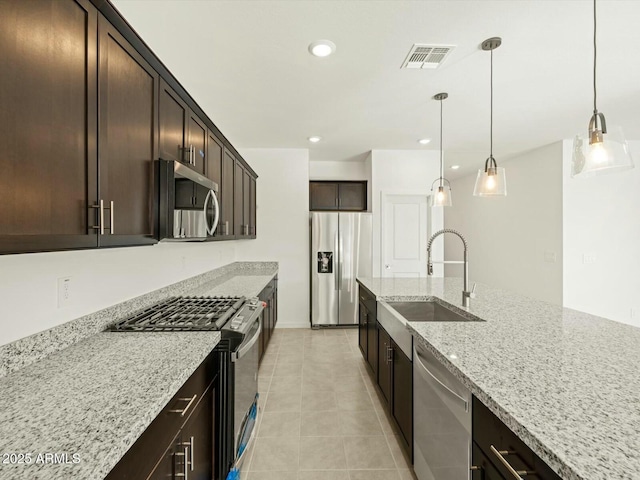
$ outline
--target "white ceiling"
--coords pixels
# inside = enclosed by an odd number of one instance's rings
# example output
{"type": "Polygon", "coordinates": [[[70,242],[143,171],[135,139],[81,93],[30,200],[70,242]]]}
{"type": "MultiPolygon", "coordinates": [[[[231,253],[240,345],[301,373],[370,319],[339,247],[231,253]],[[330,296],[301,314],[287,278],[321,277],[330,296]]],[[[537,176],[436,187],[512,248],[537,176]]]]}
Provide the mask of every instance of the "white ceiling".
{"type": "MultiPolygon", "coordinates": [[[[501,36],[504,44],[494,52],[494,155],[499,162],[514,154],[570,137],[587,128],[592,108],[592,0],[354,1],[254,0],[111,0],[236,147],[310,148],[310,160],[359,160],[371,149],[439,149],[439,103],[430,97],[443,90],[450,94],[444,105],[444,145],[448,166],[456,162],[463,167],[457,172],[447,171],[450,178],[468,173],[482,165],[489,152],[489,76],[490,54],[479,49],[480,42],[492,36],[501,36]],[[399,69],[413,43],[453,44],[456,48],[438,70],[403,70],[399,69]],[[308,45],[317,39],[330,39],[338,46],[335,55],[316,59],[307,52],[308,45]],[[324,140],[313,146],[306,139],[315,134],[324,140]],[[416,142],[422,137],[434,138],[425,148],[416,142]]],[[[608,123],[623,126],[628,139],[640,139],[640,1],[599,0],[598,5],[598,107],[606,116],[608,123]]]]}

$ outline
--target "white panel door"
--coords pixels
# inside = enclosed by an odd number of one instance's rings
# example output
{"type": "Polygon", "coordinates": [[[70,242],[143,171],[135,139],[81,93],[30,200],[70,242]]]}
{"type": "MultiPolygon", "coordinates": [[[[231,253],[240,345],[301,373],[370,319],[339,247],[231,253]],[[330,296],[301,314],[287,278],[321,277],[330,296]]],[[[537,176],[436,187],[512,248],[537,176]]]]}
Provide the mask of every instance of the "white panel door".
{"type": "Polygon", "coordinates": [[[427,273],[426,262],[426,252],[428,237],[428,204],[426,195],[416,195],[384,194],[383,198],[382,235],[382,260],[381,271],[383,277],[425,277],[427,273]]]}

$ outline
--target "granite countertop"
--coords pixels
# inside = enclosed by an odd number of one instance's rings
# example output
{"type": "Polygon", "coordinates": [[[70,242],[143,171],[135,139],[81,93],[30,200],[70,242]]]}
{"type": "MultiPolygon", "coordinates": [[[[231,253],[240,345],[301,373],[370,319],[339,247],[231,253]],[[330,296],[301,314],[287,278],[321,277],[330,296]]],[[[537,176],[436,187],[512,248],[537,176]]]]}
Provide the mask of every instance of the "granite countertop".
{"type": "Polygon", "coordinates": [[[86,480],[103,479],[122,457],[207,356],[220,340],[220,332],[121,333],[117,332],[102,332],[48,357],[0,380],[0,479],[50,480],[76,478],[86,480]],[[48,464],[36,463],[38,454],[68,453],[70,463],[78,455],[78,463],[48,464]],[[32,463],[28,465],[3,464],[4,454],[32,453],[32,463]]]}
{"type": "MultiPolygon", "coordinates": [[[[468,311],[486,322],[407,322],[407,327],[418,341],[427,348],[562,478],[572,480],[636,479],[640,478],[640,350],[640,329],[591,315],[479,284],[468,311]]],[[[455,306],[461,305],[462,279],[429,277],[417,279],[359,278],[359,282],[372,292],[379,301],[420,300],[433,296],[455,306]]]]}
{"type": "Polygon", "coordinates": [[[123,456],[217,344],[220,340],[220,332],[105,332],[106,326],[171,296],[198,295],[256,296],[277,275],[278,265],[272,262],[237,262],[230,265],[190,278],[2,347],[0,356],[0,479],[49,480],[75,478],[86,480],[103,479],[123,456]],[[40,454],[67,454],[68,463],[56,464],[38,462],[40,454]],[[31,464],[10,464],[16,459],[3,454],[31,454],[31,464]]]}

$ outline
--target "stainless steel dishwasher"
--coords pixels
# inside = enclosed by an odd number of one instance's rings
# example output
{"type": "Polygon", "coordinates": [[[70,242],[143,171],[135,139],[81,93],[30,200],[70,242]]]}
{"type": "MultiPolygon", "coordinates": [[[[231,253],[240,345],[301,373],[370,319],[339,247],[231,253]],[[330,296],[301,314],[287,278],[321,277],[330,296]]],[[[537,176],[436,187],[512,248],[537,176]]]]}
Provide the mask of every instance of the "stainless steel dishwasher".
{"type": "Polygon", "coordinates": [[[462,480],[471,478],[471,393],[459,380],[440,363],[434,355],[414,340],[413,370],[414,398],[414,470],[418,480],[462,480]]]}

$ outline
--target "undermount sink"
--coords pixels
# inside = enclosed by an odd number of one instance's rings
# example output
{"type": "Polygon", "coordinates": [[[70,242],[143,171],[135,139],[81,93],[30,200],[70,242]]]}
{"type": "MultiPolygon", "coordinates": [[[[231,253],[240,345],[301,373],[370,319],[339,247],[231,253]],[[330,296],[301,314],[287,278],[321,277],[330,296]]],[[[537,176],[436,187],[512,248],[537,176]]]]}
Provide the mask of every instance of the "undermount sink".
{"type": "Polygon", "coordinates": [[[483,320],[470,314],[461,314],[449,308],[438,302],[432,300],[430,301],[394,302],[387,302],[389,306],[395,310],[409,322],[470,322],[478,321],[482,322],[483,320]]]}

